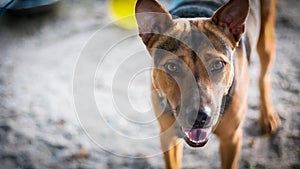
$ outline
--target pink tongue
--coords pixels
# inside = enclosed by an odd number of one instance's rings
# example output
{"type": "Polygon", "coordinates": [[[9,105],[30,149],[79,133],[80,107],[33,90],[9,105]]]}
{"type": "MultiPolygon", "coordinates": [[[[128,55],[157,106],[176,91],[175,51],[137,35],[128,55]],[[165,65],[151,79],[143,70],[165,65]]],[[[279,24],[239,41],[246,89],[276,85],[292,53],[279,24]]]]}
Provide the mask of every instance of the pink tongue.
{"type": "Polygon", "coordinates": [[[196,141],[200,141],[205,139],[207,135],[207,133],[201,129],[190,129],[192,130],[188,131],[188,135],[189,139],[196,141]]]}

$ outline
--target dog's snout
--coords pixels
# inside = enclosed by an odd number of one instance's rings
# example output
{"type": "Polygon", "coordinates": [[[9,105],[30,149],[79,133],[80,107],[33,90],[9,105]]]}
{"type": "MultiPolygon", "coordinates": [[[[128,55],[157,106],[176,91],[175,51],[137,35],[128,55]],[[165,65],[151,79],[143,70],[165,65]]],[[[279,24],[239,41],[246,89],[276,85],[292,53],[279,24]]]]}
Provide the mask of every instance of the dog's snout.
{"type": "Polygon", "coordinates": [[[212,113],[210,108],[206,107],[202,109],[197,112],[198,111],[193,111],[188,114],[188,119],[187,119],[190,126],[191,124],[192,128],[201,128],[205,127],[206,124],[210,121],[211,115],[212,113]]]}

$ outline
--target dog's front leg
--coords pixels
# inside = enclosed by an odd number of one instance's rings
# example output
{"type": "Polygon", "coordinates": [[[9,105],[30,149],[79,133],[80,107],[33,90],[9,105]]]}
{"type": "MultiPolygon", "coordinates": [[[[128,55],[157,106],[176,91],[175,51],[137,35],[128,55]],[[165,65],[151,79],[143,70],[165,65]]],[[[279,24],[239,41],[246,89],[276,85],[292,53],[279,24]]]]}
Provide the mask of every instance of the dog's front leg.
{"type": "Polygon", "coordinates": [[[232,135],[227,136],[223,136],[219,137],[220,141],[220,145],[219,149],[221,158],[221,168],[224,169],[237,169],[238,167],[239,154],[240,152],[242,141],[242,131],[239,127],[232,135]]]}
{"type": "Polygon", "coordinates": [[[227,112],[224,115],[220,121],[217,128],[216,127],[215,133],[219,139],[219,141],[220,145],[219,150],[221,161],[221,168],[224,169],[237,169],[238,167],[239,155],[241,150],[242,140],[242,130],[241,125],[243,118],[244,118],[247,111],[247,97],[248,96],[244,95],[244,98],[237,97],[233,97],[232,103],[231,107],[229,107],[227,112]],[[236,110],[241,110],[239,111],[236,110]]]}
{"type": "Polygon", "coordinates": [[[172,116],[166,114],[162,114],[159,118],[159,122],[161,129],[160,133],[160,137],[161,147],[164,154],[164,158],[165,164],[166,169],[177,169],[181,168],[181,162],[183,146],[183,142],[182,139],[178,138],[176,134],[176,131],[172,124],[174,121],[174,117],[170,117],[172,116]]]}
{"type": "Polygon", "coordinates": [[[176,126],[176,121],[175,117],[171,114],[166,112],[163,109],[161,105],[161,101],[156,91],[152,91],[152,101],[154,109],[155,114],[160,126],[160,136],[161,148],[164,154],[165,168],[168,169],[180,169],[181,167],[182,152],[183,148],[183,143],[182,139],[178,138],[175,126],[176,126]]]}

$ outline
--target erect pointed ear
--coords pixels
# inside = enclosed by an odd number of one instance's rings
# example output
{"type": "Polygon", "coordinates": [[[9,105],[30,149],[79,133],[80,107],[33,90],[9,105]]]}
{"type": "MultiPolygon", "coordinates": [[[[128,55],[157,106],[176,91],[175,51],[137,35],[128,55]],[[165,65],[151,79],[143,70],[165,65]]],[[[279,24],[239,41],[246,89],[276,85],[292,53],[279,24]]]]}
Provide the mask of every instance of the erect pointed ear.
{"type": "Polygon", "coordinates": [[[153,35],[154,34],[162,34],[172,26],[172,18],[169,12],[160,5],[157,1],[153,0],[138,0],[136,4],[135,10],[135,14],[138,26],[139,32],[139,34],[146,46],[153,35]]]}
{"type": "Polygon", "coordinates": [[[247,17],[249,13],[249,0],[230,0],[229,2],[216,11],[212,18],[212,20],[228,37],[234,41],[235,41],[233,45],[236,46],[245,30],[245,24],[247,17]]]}

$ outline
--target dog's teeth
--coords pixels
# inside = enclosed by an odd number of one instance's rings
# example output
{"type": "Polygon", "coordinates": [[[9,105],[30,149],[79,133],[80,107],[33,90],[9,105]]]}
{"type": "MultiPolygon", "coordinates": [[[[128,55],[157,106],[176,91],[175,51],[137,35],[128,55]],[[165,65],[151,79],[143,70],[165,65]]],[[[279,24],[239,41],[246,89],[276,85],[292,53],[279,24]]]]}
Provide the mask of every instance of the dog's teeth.
{"type": "Polygon", "coordinates": [[[186,131],[184,132],[187,137],[189,137],[189,133],[190,132],[186,131]]]}
{"type": "Polygon", "coordinates": [[[195,143],[201,143],[205,141],[205,139],[201,140],[197,140],[199,141],[191,140],[189,140],[195,143]]]}

